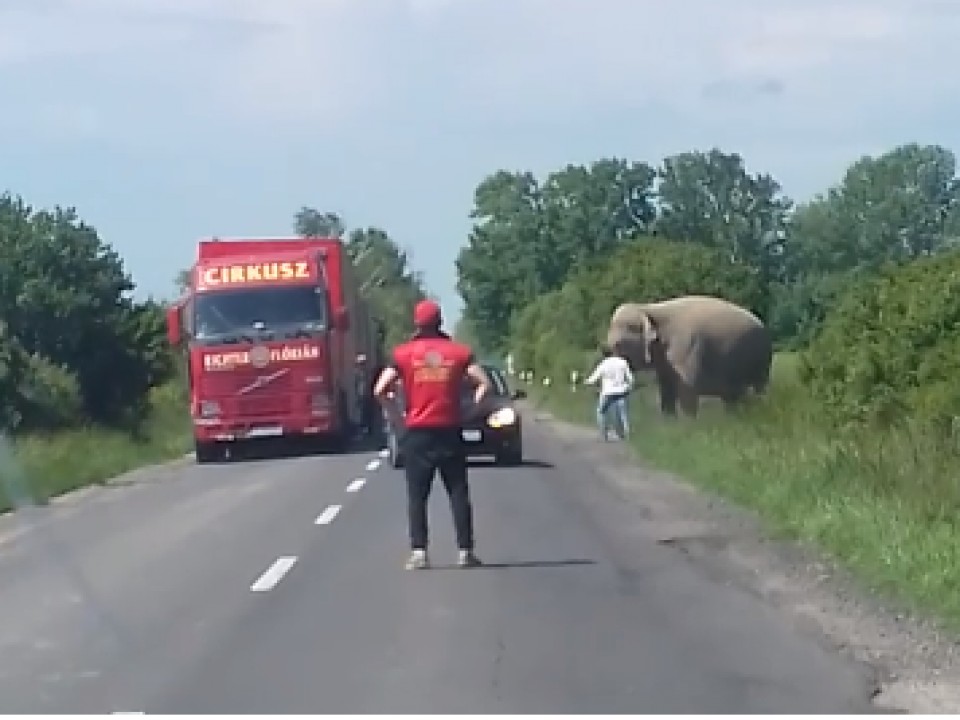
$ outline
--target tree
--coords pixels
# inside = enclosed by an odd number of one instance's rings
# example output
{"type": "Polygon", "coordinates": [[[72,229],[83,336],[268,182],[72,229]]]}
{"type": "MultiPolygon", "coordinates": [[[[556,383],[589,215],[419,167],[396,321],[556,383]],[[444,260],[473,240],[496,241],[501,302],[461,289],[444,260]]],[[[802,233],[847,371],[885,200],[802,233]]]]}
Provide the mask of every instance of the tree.
{"type": "Polygon", "coordinates": [[[548,291],[561,287],[573,269],[596,256],[609,254],[619,245],[651,229],[656,218],[656,209],[653,200],[653,183],[657,173],[648,164],[617,159],[603,159],[586,166],[571,165],[549,175],[542,189],[543,232],[537,254],[540,286],[548,291]]]}
{"type": "Polygon", "coordinates": [[[17,339],[10,334],[8,325],[0,318],[0,432],[12,431],[19,425],[22,419],[23,399],[23,387],[26,371],[27,358],[17,339]]]}
{"type": "Polygon", "coordinates": [[[900,262],[937,253],[951,244],[947,232],[960,207],[960,186],[956,177],[956,161],[952,152],[941,146],[902,145],[876,158],[863,157],[848,169],[839,185],[798,210],[792,224],[792,238],[798,269],[807,272],[846,272],[859,269],[874,269],[889,261],[900,262]]]}
{"type": "Polygon", "coordinates": [[[355,267],[362,294],[370,301],[374,314],[384,326],[386,344],[392,347],[410,334],[413,308],[417,302],[426,296],[420,275],[409,267],[408,256],[384,230],[372,228],[351,230],[346,246],[355,267]]]}
{"type": "Polygon", "coordinates": [[[941,146],[902,145],[876,158],[864,157],[852,164],[839,183],[811,201],[797,208],[790,221],[787,251],[784,257],[785,284],[780,289],[772,324],[776,337],[793,339],[792,345],[803,345],[814,336],[842,291],[863,276],[875,274],[886,262],[904,263],[919,257],[929,256],[955,246],[960,220],[955,157],[941,146]]]}
{"type": "Polygon", "coordinates": [[[502,350],[514,315],[541,294],[560,288],[575,268],[602,257],[652,225],[656,216],[651,193],[655,172],[648,164],[616,159],[603,159],[586,166],[571,165],[549,175],[541,187],[532,173],[500,170],[484,179],[477,187],[471,216],[476,222],[457,261],[458,290],[465,303],[464,316],[471,322],[479,343],[489,350],[502,350]]]}
{"type": "Polygon", "coordinates": [[[500,350],[507,335],[512,314],[535,298],[544,289],[539,272],[541,261],[537,259],[545,246],[540,191],[537,182],[531,173],[512,173],[502,170],[485,178],[475,190],[474,205],[471,216],[476,222],[456,262],[458,291],[465,302],[465,314],[476,331],[478,343],[490,351],[500,350]]]}
{"type": "Polygon", "coordinates": [[[178,292],[181,296],[189,293],[191,286],[191,269],[185,269],[178,272],[175,278],[175,284],[178,292]]]}
{"type": "MultiPolygon", "coordinates": [[[[345,247],[354,264],[361,294],[370,301],[373,313],[384,329],[386,344],[392,345],[409,335],[410,319],[414,304],[425,296],[421,275],[410,268],[408,256],[383,229],[369,227],[352,229],[345,241],[345,247]]],[[[338,212],[323,212],[304,205],[294,216],[294,227],[297,234],[303,236],[343,238],[347,233],[345,224],[338,212]]]]}
{"type": "MultiPolygon", "coordinates": [[[[756,268],[765,285],[782,279],[782,258],[786,250],[786,224],[792,201],[782,195],[779,183],[769,174],[748,174],[740,155],[713,149],[707,153],[689,152],[666,158],[660,168],[658,192],[660,215],[657,225],[658,234],[674,239],[695,242],[723,251],[732,261],[756,268]]],[[[764,316],[768,309],[765,302],[759,313],[764,316]]]]}
{"type": "Polygon", "coordinates": [[[145,408],[146,395],[152,383],[160,381],[169,368],[153,354],[163,337],[162,314],[149,304],[137,304],[128,296],[134,286],[115,251],[102,241],[94,228],[82,222],[72,208],[35,211],[19,198],[0,196],[0,254],[5,260],[0,266],[0,300],[9,334],[31,359],[27,368],[36,375],[25,380],[26,396],[37,397],[38,378],[52,383],[55,375],[63,389],[76,382],[83,411],[93,420],[116,423],[134,421],[145,408]],[[160,319],[160,323],[141,323],[145,313],[160,319]]]}
{"type": "Polygon", "coordinates": [[[294,227],[296,234],[303,236],[326,237],[342,237],[345,232],[345,226],[341,217],[336,212],[322,212],[312,207],[304,206],[295,214],[294,227]]]}
{"type": "Polygon", "coordinates": [[[803,378],[821,405],[836,421],[860,423],[898,423],[907,418],[918,420],[948,436],[956,433],[956,419],[960,411],[960,392],[956,383],[960,360],[960,249],[906,263],[889,263],[872,274],[863,274],[857,283],[849,283],[824,321],[822,330],[802,356],[803,378]]]}

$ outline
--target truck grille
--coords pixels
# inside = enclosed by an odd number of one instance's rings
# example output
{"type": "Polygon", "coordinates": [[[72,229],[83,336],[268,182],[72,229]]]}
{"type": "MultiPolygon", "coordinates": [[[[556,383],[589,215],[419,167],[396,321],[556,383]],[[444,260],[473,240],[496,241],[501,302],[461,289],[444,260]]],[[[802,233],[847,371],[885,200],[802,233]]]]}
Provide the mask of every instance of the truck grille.
{"type": "MultiPolygon", "coordinates": [[[[262,392],[274,393],[287,391],[292,387],[293,377],[293,373],[289,372],[273,380],[261,390],[255,390],[252,394],[256,394],[262,392]]],[[[259,376],[272,374],[270,372],[260,371],[261,372],[237,373],[231,380],[232,385],[231,392],[238,392],[257,380],[259,376]]]]}
{"type": "Polygon", "coordinates": [[[255,393],[247,397],[243,397],[239,399],[237,409],[239,414],[244,417],[280,414],[284,414],[290,409],[291,399],[289,395],[259,395],[255,393]]]}
{"type": "MultiPolygon", "coordinates": [[[[258,377],[270,373],[264,372],[245,372],[217,373],[209,373],[203,379],[203,386],[205,393],[215,397],[230,396],[251,385],[258,377]]],[[[292,373],[288,373],[273,380],[261,389],[255,390],[249,394],[256,395],[263,393],[273,394],[292,391],[294,385],[292,373]]]]}

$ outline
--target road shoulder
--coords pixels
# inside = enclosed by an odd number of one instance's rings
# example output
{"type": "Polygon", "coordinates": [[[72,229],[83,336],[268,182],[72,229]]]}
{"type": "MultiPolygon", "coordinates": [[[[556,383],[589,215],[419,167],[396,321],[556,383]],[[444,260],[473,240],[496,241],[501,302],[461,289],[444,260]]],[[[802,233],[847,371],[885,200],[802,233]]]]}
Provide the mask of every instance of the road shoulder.
{"type": "Polygon", "coordinates": [[[772,538],[755,515],[670,474],[649,467],[626,446],[600,443],[592,429],[561,421],[548,412],[528,405],[527,415],[596,470],[596,475],[634,511],[638,529],[662,545],[674,547],[705,571],[760,598],[783,614],[786,621],[813,635],[831,649],[874,669],[877,687],[873,701],[878,708],[919,713],[960,712],[960,670],[957,666],[954,639],[927,621],[884,606],[840,568],[810,548],[772,538]]]}

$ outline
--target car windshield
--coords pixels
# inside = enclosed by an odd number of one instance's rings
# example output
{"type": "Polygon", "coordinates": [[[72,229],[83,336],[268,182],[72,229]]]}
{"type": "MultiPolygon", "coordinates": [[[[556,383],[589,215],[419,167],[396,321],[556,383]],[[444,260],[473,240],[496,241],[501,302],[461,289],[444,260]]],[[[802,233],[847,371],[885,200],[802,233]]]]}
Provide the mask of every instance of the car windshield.
{"type": "Polygon", "coordinates": [[[497,368],[486,366],[484,368],[493,385],[495,394],[499,396],[508,396],[510,393],[505,379],[502,372],[497,368]]]}
{"type": "MultiPolygon", "coordinates": [[[[509,395],[509,390],[502,375],[498,369],[487,366],[483,366],[483,370],[487,375],[493,387],[492,395],[504,397],[509,395]]],[[[469,404],[473,402],[474,392],[474,386],[471,380],[465,379],[461,389],[461,397],[464,404],[469,404]]]]}
{"type": "Polygon", "coordinates": [[[200,341],[217,342],[237,342],[279,338],[308,337],[327,328],[327,310],[323,289],[315,286],[299,285],[297,286],[249,288],[202,293],[196,296],[194,302],[195,338],[200,341]]]}

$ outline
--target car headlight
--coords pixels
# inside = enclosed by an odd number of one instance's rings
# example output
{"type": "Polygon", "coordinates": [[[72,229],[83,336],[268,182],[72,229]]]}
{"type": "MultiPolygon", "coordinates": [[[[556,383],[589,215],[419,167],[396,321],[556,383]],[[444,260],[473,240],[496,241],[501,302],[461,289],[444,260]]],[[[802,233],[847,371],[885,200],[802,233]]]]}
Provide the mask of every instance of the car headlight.
{"type": "Polygon", "coordinates": [[[494,428],[498,428],[510,425],[516,422],[517,417],[515,411],[511,408],[502,408],[492,413],[488,419],[488,424],[494,428]]]}
{"type": "Polygon", "coordinates": [[[200,416],[204,418],[210,418],[218,416],[220,413],[220,407],[218,402],[205,400],[200,402],[200,416]]]}

